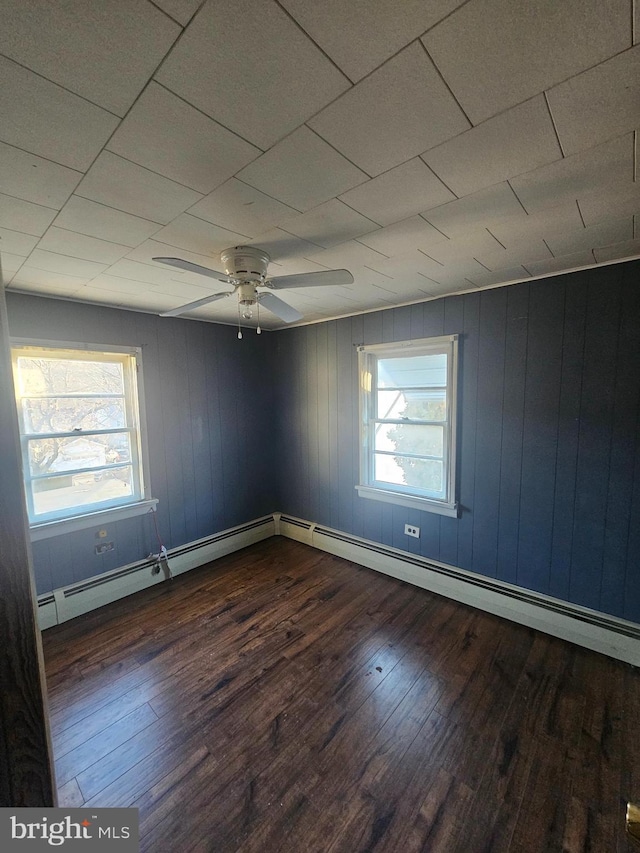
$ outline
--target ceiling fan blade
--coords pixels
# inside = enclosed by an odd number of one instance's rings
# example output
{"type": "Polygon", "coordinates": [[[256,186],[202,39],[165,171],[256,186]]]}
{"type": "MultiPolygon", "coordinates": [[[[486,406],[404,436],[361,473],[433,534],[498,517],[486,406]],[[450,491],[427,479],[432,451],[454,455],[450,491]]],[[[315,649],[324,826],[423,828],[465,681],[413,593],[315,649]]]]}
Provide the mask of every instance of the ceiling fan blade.
{"type": "Polygon", "coordinates": [[[258,297],[259,303],[286,323],[290,323],[302,319],[302,314],[294,308],[273,294],[269,293],[261,293],[258,297]]]}
{"type": "Polygon", "coordinates": [[[344,285],[351,284],[354,280],[352,274],[347,270],[341,269],[339,270],[329,270],[282,276],[276,276],[270,279],[266,282],[266,286],[275,290],[287,288],[292,288],[314,286],[321,286],[344,285]]]}
{"type": "Polygon", "coordinates": [[[230,295],[232,291],[228,292],[220,293],[205,297],[195,301],[160,314],[163,317],[170,317],[179,316],[187,312],[199,307],[226,297],[230,295]]]}
{"type": "Polygon", "coordinates": [[[225,274],[179,258],[165,257],[155,257],[151,260],[158,262],[180,269],[210,277],[225,282],[230,280],[225,274]]]}

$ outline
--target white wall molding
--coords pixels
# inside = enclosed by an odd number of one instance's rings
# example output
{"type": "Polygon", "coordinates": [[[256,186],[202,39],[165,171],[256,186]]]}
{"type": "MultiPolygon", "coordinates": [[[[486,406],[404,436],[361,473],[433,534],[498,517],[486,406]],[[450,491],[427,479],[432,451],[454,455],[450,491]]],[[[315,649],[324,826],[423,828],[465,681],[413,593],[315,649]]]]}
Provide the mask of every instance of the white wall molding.
{"type": "Polygon", "coordinates": [[[283,535],[438,594],[640,667],[640,625],[472,572],[432,560],[294,517],[281,514],[279,531],[283,535]]]}
{"type": "MultiPolygon", "coordinates": [[[[129,595],[168,580],[169,573],[164,565],[159,574],[154,575],[152,571],[155,561],[146,559],[53,591],[38,598],[38,620],[41,630],[63,622],[129,595]]],[[[173,549],[168,552],[168,565],[174,577],[259,541],[273,536],[275,532],[274,516],[269,515],[173,549]]]]}

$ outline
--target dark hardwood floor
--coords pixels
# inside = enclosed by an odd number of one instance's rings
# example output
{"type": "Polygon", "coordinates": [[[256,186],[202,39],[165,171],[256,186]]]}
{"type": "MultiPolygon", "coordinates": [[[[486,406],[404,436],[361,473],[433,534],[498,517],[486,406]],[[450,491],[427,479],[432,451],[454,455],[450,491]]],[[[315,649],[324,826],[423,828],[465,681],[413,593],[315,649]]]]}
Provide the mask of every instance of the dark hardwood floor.
{"type": "Polygon", "coordinates": [[[533,853],[537,851],[627,853],[623,816],[627,798],[640,800],[640,677],[634,668],[447,600],[289,540],[275,538],[45,632],[44,644],[60,804],[139,807],[143,851],[214,851],[218,853],[327,853],[439,851],[446,853],[533,853]]]}

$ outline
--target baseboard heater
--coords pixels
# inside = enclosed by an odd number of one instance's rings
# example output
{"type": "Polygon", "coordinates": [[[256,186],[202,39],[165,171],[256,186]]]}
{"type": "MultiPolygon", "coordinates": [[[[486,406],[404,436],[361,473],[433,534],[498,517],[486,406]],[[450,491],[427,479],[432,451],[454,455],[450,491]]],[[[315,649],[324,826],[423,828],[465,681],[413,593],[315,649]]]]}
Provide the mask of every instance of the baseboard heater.
{"type": "MultiPolygon", "coordinates": [[[[114,570],[53,591],[38,598],[38,616],[40,628],[44,629],[63,622],[104,605],[167,580],[168,574],[166,567],[162,567],[159,573],[153,574],[152,570],[156,564],[155,559],[145,559],[114,570]]],[[[223,531],[168,551],[168,559],[171,575],[176,576],[221,557],[274,535],[275,529],[273,516],[269,515],[223,531]]]]}
{"type": "Polygon", "coordinates": [[[635,665],[640,665],[640,625],[452,566],[415,555],[314,523],[282,514],[278,519],[277,530],[283,535],[465,604],[475,607],[635,665]]]}

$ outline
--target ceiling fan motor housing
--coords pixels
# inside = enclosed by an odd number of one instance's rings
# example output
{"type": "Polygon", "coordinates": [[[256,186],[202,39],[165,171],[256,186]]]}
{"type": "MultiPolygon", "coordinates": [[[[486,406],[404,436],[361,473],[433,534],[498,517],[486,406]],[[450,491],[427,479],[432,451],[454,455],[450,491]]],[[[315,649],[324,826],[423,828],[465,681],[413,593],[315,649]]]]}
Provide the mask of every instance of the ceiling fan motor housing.
{"type": "Polygon", "coordinates": [[[220,256],[223,264],[225,273],[231,278],[239,282],[253,282],[260,283],[265,280],[270,257],[265,251],[249,246],[238,246],[223,251],[220,256]]]}

